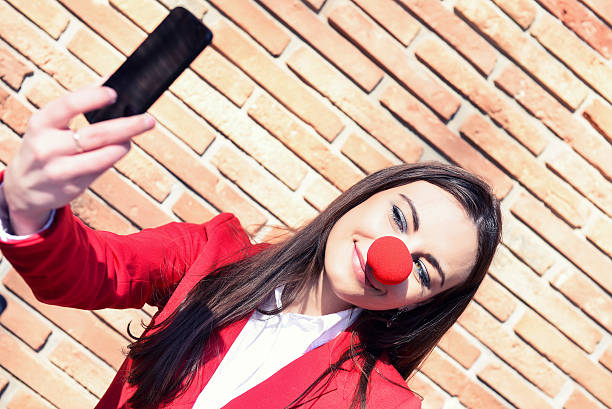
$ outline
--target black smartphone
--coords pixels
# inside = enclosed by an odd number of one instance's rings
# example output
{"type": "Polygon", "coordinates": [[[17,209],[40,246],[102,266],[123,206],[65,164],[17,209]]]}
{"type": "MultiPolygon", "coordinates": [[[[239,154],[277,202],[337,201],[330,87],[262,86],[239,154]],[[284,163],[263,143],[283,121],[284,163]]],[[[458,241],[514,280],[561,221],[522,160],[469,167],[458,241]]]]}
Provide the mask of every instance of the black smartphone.
{"type": "Polygon", "coordinates": [[[145,112],[204,49],[212,40],[212,32],[196,17],[183,7],[176,7],[169,14],[143,42],[112,75],[104,84],[117,92],[117,99],[114,104],[86,113],[85,116],[90,124],[114,118],[141,114],[145,112]]]}

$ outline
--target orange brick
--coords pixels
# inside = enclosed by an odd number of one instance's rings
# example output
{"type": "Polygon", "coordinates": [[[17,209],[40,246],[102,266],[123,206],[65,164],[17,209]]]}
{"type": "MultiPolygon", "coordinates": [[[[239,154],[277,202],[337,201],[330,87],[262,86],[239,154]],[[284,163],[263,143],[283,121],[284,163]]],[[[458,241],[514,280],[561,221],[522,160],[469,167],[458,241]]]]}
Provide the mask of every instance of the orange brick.
{"type": "Polygon", "coordinates": [[[552,97],[534,81],[517,67],[509,64],[495,81],[496,85],[514,98],[527,110],[567,143],[590,163],[610,178],[612,178],[612,164],[609,160],[612,155],[612,147],[603,140],[592,133],[584,126],[565,108],[552,97]]]}
{"type": "Polygon", "coordinates": [[[7,302],[6,308],[0,316],[0,323],[27,344],[35,351],[39,350],[43,347],[51,333],[51,331],[48,327],[38,316],[33,314],[12,298],[4,296],[7,302]]]}
{"type": "Polygon", "coordinates": [[[567,223],[574,227],[584,225],[589,214],[588,204],[585,199],[570,188],[551,172],[543,166],[525,149],[516,142],[502,135],[497,129],[478,114],[473,114],[465,120],[460,129],[461,134],[466,137],[486,152],[526,187],[560,214],[567,223]]]}
{"type": "Polygon", "coordinates": [[[573,186],[577,190],[603,211],[612,217],[612,190],[608,181],[596,170],[574,152],[568,148],[564,146],[548,156],[546,160],[547,166],[573,186]]]}
{"type": "Polygon", "coordinates": [[[46,399],[58,407],[95,407],[96,401],[92,396],[72,382],[68,381],[65,377],[61,377],[58,370],[52,367],[49,363],[42,360],[26,346],[18,341],[4,329],[0,328],[0,342],[3,346],[3,352],[0,362],[3,368],[16,377],[46,399]],[[53,382],[48,381],[53,378],[53,382]]]}
{"type": "Polygon", "coordinates": [[[535,394],[531,388],[519,377],[499,361],[495,360],[478,372],[478,377],[494,389],[498,393],[506,398],[516,407],[523,409],[552,409],[552,407],[542,398],[535,394]]]}
{"type": "Polygon", "coordinates": [[[262,94],[248,107],[248,114],[263,127],[332,183],[342,190],[346,190],[365,176],[364,174],[331,150],[328,144],[322,141],[315,135],[310,133],[296,121],[292,119],[280,104],[266,95],[262,94]]]}
{"type": "Polygon", "coordinates": [[[599,359],[599,362],[607,368],[612,371],[612,346],[609,346],[599,359]]]}
{"type": "Polygon", "coordinates": [[[9,381],[5,376],[1,375],[0,376],[0,393],[3,393],[9,383],[9,381]]]}
{"type": "Polygon", "coordinates": [[[185,222],[194,223],[203,223],[209,220],[217,214],[217,211],[202,204],[197,200],[196,196],[189,192],[183,192],[179,198],[172,207],[172,211],[185,222]]]}
{"type": "Polygon", "coordinates": [[[605,64],[597,54],[575,37],[552,17],[543,15],[532,27],[530,32],[542,45],[563,62],[573,71],[596,91],[612,104],[612,69],[605,64]]]}
{"type": "Polygon", "coordinates": [[[600,133],[607,138],[608,142],[612,143],[612,108],[608,105],[598,99],[594,99],[590,105],[583,110],[583,115],[599,133],[600,133]]]}
{"type": "Polygon", "coordinates": [[[100,321],[89,311],[72,308],[67,308],[46,304],[37,300],[28,286],[15,270],[11,269],[3,279],[2,283],[13,292],[77,341],[84,345],[95,354],[118,371],[125,357],[120,349],[128,344],[120,335],[105,325],[101,325],[100,321]]]}
{"type": "Polygon", "coordinates": [[[550,284],[566,296],[570,300],[601,325],[609,331],[612,331],[612,300],[601,288],[594,284],[575,268],[571,266],[566,266],[550,278],[550,284]]]}
{"type": "Polygon", "coordinates": [[[120,177],[116,172],[109,170],[104,173],[91,184],[91,189],[138,226],[141,228],[150,228],[163,225],[174,220],[164,212],[150,200],[120,177]]]}
{"type": "Polygon", "coordinates": [[[500,284],[496,281],[492,279],[490,275],[486,275],[474,297],[475,300],[492,314],[500,321],[506,321],[514,311],[517,304],[514,297],[500,284]]]}
{"type": "Polygon", "coordinates": [[[159,202],[161,202],[169,195],[173,182],[173,180],[169,173],[156,163],[136,149],[131,149],[129,153],[117,162],[114,166],[117,170],[145,191],[159,202]]]}
{"type": "Polygon", "coordinates": [[[579,236],[541,203],[527,193],[522,193],[519,198],[513,205],[510,210],[560,252],[604,288],[608,291],[612,291],[612,277],[609,273],[612,269],[612,263],[609,258],[579,236]]]}
{"type": "Polygon", "coordinates": [[[82,351],[82,347],[79,347],[74,343],[63,338],[58,345],[53,349],[49,355],[49,361],[67,374],[100,399],[110,384],[115,374],[113,370],[101,362],[93,360],[86,353],[82,351]]]}
{"type": "Polygon", "coordinates": [[[66,48],[92,69],[102,76],[111,75],[124,61],[125,57],[122,55],[89,29],[81,27],[74,35],[68,43],[66,48]]]}
{"type": "Polygon", "coordinates": [[[535,155],[540,154],[547,144],[547,137],[537,127],[534,120],[526,114],[502,98],[498,91],[477,73],[474,69],[452,54],[449,49],[437,41],[430,40],[419,44],[415,51],[417,57],[425,62],[428,66],[456,88],[479,108],[491,117],[494,122],[503,128],[531,151],[535,155]]]}
{"type": "Polygon", "coordinates": [[[412,62],[404,48],[380,27],[366,17],[357,7],[348,3],[337,7],[328,16],[329,23],[333,26],[370,56],[376,62],[387,70],[390,74],[422,100],[433,110],[445,120],[447,121],[453,116],[460,106],[460,100],[423,68],[412,62]]]}
{"type": "Polygon", "coordinates": [[[91,228],[108,231],[118,234],[130,234],[139,230],[128,220],[112,209],[88,190],[86,191],[70,203],[72,212],[91,228]]]}
{"type": "Polygon", "coordinates": [[[271,18],[250,0],[236,0],[232,1],[216,0],[211,0],[212,4],[225,14],[235,23],[245,31],[271,54],[274,56],[279,56],[287,46],[290,40],[289,36],[285,32],[278,23],[271,18]]]}
{"type": "Polygon", "coordinates": [[[612,256],[612,221],[604,216],[599,216],[589,229],[587,229],[586,234],[587,238],[606,253],[610,256],[612,256]]]}
{"type": "Polygon", "coordinates": [[[165,92],[152,106],[148,112],[154,115],[158,121],[187,144],[200,156],[215,139],[215,135],[208,125],[203,121],[181,101],[169,92],[165,92]]]}
{"type": "Polygon", "coordinates": [[[385,90],[380,98],[381,103],[409,124],[424,138],[434,145],[445,155],[457,164],[481,177],[491,185],[497,197],[504,197],[510,190],[512,182],[508,177],[466,142],[450,130],[430,111],[405,90],[396,85],[390,85],[385,90]]]}
{"type": "Polygon", "coordinates": [[[306,4],[312,8],[317,13],[325,2],[325,0],[303,0],[306,4]]]}
{"type": "Polygon", "coordinates": [[[587,352],[591,353],[602,338],[603,335],[597,327],[583,315],[570,307],[569,303],[549,286],[530,271],[531,270],[521,263],[504,247],[500,247],[490,267],[491,274],[519,298],[553,324],[562,332],[587,352]]]}
{"type": "MultiPolygon", "coordinates": [[[[461,316],[458,321],[464,328],[477,338],[503,360],[550,397],[556,396],[562,389],[565,382],[565,376],[555,367],[513,333],[503,328],[498,321],[476,304],[472,303],[461,316]]],[[[497,378],[493,388],[497,390],[497,378]]]]}
{"type": "Polygon", "coordinates": [[[270,226],[270,229],[267,231],[262,239],[257,242],[262,243],[266,243],[275,244],[282,243],[292,235],[292,230],[283,225],[281,226],[279,225],[270,226]]]}
{"type": "Polygon", "coordinates": [[[337,106],[359,125],[404,161],[409,163],[418,161],[421,156],[423,149],[417,138],[403,127],[390,115],[378,106],[374,104],[351,82],[345,78],[311,50],[307,48],[300,48],[286,62],[291,69],[324,96],[337,106]]]}
{"type": "Polygon", "coordinates": [[[437,1],[411,0],[398,0],[405,6],[420,18],[426,24],[463,56],[483,74],[486,76],[492,72],[497,60],[497,53],[495,49],[482,38],[471,28],[464,22],[447,9],[446,9],[442,3],[437,1]]]}
{"type": "Polygon", "coordinates": [[[5,46],[0,46],[0,79],[6,83],[15,90],[19,90],[25,77],[33,73],[33,72],[26,63],[22,61],[22,58],[13,54],[5,46]]]}
{"type": "Polygon", "coordinates": [[[564,404],[563,409],[599,409],[599,407],[595,401],[586,396],[583,392],[578,389],[574,389],[574,390],[568,399],[564,404]]]}
{"type": "Polygon", "coordinates": [[[239,109],[224,98],[193,74],[185,71],[171,86],[171,90],[187,104],[216,128],[224,134],[270,171],[280,180],[293,190],[300,185],[307,172],[307,167],[301,160],[280,142],[242,113],[239,109]]]}
{"type": "Polygon", "coordinates": [[[376,21],[386,30],[405,46],[408,46],[417,34],[421,27],[417,20],[408,13],[400,6],[392,0],[353,0],[353,2],[366,12],[372,18],[376,21]]]}
{"type": "Polygon", "coordinates": [[[5,126],[0,126],[0,159],[3,163],[7,164],[11,162],[18,149],[21,144],[21,138],[16,134],[12,130],[5,126]]]}
{"type": "Polygon", "coordinates": [[[66,91],[53,80],[46,76],[39,75],[36,82],[24,94],[30,103],[39,108],[47,104],[53,100],[63,95],[66,91]]]}
{"type": "Polygon", "coordinates": [[[508,217],[503,219],[503,235],[502,242],[507,247],[520,259],[538,274],[541,275],[549,269],[556,261],[556,256],[553,250],[538,236],[530,229],[516,219],[508,217]]]}
{"type": "MultiPolygon", "coordinates": [[[[607,59],[612,58],[612,30],[591,13],[584,5],[575,0],[538,0],[540,4],[561,21],[594,49],[596,50],[607,59]]],[[[580,55],[575,56],[580,57],[580,55]]]]}
{"type": "Polygon", "coordinates": [[[128,0],[110,0],[110,4],[148,33],[152,32],[162,21],[169,13],[164,7],[154,0],[141,0],[135,3],[135,2],[128,0]]]}
{"type": "Polygon", "coordinates": [[[54,1],[50,0],[8,0],[12,5],[55,39],[57,40],[62,33],[66,28],[69,22],[69,16],[63,8],[54,1]]]}
{"type": "Polygon", "coordinates": [[[38,395],[29,391],[28,389],[22,389],[20,388],[12,397],[5,408],[10,409],[51,409],[53,408],[50,404],[45,401],[38,395]]]}
{"type": "Polygon", "coordinates": [[[304,199],[319,211],[323,211],[329,204],[341,194],[340,191],[328,182],[318,175],[313,175],[312,180],[307,186],[304,192],[304,199]]]}
{"type": "Polygon", "coordinates": [[[155,129],[136,137],[134,141],[187,185],[194,189],[198,194],[218,208],[223,211],[234,213],[247,225],[257,225],[265,223],[266,217],[225,182],[221,180],[198,160],[194,159],[191,153],[177,144],[163,132],[155,129]]]}
{"type": "Polygon", "coordinates": [[[146,34],[135,25],[127,18],[106,3],[93,0],[58,0],[68,9],[82,20],[97,33],[118,49],[125,55],[130,55],[145,38],[146,34]]]}
{"type": "Polygon", "coordinates": [[[386,157],[372,144],[363,137],[355,133],[351,133],[341,148],[341,152],[348,157],[358,166],[368,174],[373,173],[381,169],[394,165],[394,163],[386,157]]]}
{"type": "Polygon", "coordinates": [[[321,20],[300,1],[296,0],[261,0],[262,4],[274,13],[279,19],[283,21],[315,49],[330,61],[367,92],[371,91],[383,77],[383,73],[376,65],[360,52],[354,46],[321,20]]]}
{"type": "Polygon", "coordinates": [[[329,141],[333,140],[344,126],[336,115],[311,94],[303,85],[280,69],[276,64],[265,55],[261,53],[234,30],[224,23],[214,27],[215,35],[213,42],[213,46],[230,60],[244,71],[284,105],[329,141]]]}
{"type": "Polygon", "coordinates": [[[421,372],[415,372],[407,381],[408,387],[422,399],[421,404],[421,409],[442,409],[445,403],[446,397],[432,386],[429,384],[431,383],[421,372]]]}
{"type": "Polygon", "coordinates": [[[458,362],[466,369],[470,368],[472,365],[480,355],[480,350],[475,346],[463,335],[456,329],[453,326],[441,339],[438,345],[438,347],[454,358],[458,362]]]}
{"type": "Polygon", "coordinates": [[[548,358],[577,382],[608,406],[612,406],[612,391],[609,387],[612,382],[612,375],[602,367],[593,362],[576,346],[561,334],[558,330],[528,309],[515,327],[516,332],[543,355],[548,358]]]}
{"type": "Polygon", "coordinates": [[[32,113],[33,112],[14,95],[6,91],[4,86],[0,85],[0,120],[6,124],[16,132],[21,135],[26,131],[28,122],[32,113]]]}
{"type": "Polygon", "coordinates": [[[493,0],[499,7],[521,26],[524,30],[530,26],[534,19],[536,14],[536,10],[534,4],[528,0],[493,0]]]}
{"type": "Polygon", "coordinates": [[[242,107],[255,88],[254,83],[244,74],[211,47],[207,47],[191,64],[191,68],[203,78],[207,82],[238,106],[242,107]]]}
{"type": "Polygon", "coordinates": [[[158,311],[158,307],[147,304],[146,304],[140,309],[143,311],[148,315],[151,317],[155,315],[158,311]]]}
{"type": "Polygon", "coordinates": [[[581,1],[589,7],[589,8],[610,25],[612,25],[612,8],[610,8],[608,0],[583,0],[581,1]]]}
{"type": "Polygon", "coordinates": [[[185,7],[187,9],[199,19],[201,19],[208,9],[206,5],[203,0],[160,0],[160,3],[164,4],[168,9],[172,9],[178,6],[185,7]]]}
{"type": "Polygon", "coordinates": [[[478,383],[468,377],[466,373],[454,365],[435,349],[424,362],[421,368],[421,371],[452,396],[456,396],[463,405],[470,409],[478,409],[482,408],[493,409],[499,409],[506,408],[505,404],[501,403],[498,399],[478,383]]]}
{"type": "Polygon", "coordinates": [[[126,309],[119,309],[107,308],[94,311],[93,312],[95,316],[118,332],[128,341],[132,341],[127,329],[128,325],[130,326],[130,333],[138,337],[140,337],[144,331],[141,322],[148,326],[150,321],[150,317],[139,309],[132,308],[126,309]]]}
{"type": "Polygon", "coordinates": [[[298,227],[316,216],[316,211],[301,199],[294,195],[278,181],[267,175],[255,166],[249,163],[234,150],[224,146],[213,156],[212,161],[219,169],[225,175],[258,201],[271,212],[290,227],[298,227]]]}
{"type": "Polygon", "coordinates": [[[489,4],[483,0],[459,0],[455,5],[455,11],[462,17],[479,30],[482,34],[514,60],[568,106],[574,109],[584,100],[588,91],[587,87],[576,78],[561,63],[557,62],[554,58],[531,42],[529,38],[517,27],[503,17],[489,4]]]}
{"type": "Polygon", "coordinates": [[[68,89],[74,89],[93,82],[94,76],[88,72],[79,68],[78,62],[46,35],[26,21],[24,17],[3,2],[0,6],[0,19],[3,23],[0,27],[0,36],[20,53],[34,63],[68,89]]]}

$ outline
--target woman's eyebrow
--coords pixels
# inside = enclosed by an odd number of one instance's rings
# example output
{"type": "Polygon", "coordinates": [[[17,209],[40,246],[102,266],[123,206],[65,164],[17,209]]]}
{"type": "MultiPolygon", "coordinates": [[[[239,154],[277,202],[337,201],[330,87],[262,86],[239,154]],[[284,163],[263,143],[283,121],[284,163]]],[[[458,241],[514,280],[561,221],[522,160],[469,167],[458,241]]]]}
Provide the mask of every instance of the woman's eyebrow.
{"type": "Polygon", "coordinates": [[[418,214],[414,205],[411,199],[404,195],[404,194],[400,193],[400,196],[407,202],[411,209],[411,212],[413,220],[414,231],[418,231],[419,227],[419,219],[418,214]]]}
{"type": "MultiPolygon", "coordinates": [[[[441,278],[440,288],[444,285],[445,279],[445,274],[436,258],[432,255],[428,253],[423,253],[422,255],[425,259],[429,261],[432,266],[437,270],[441,278]]],[[[418,231],[419,227],[419,220],[418,213],[411,199],[404,195],[405,194],[400,193],[400,196],[407,202],[410,207],[413,220],[414,231],[418,231]]]]}

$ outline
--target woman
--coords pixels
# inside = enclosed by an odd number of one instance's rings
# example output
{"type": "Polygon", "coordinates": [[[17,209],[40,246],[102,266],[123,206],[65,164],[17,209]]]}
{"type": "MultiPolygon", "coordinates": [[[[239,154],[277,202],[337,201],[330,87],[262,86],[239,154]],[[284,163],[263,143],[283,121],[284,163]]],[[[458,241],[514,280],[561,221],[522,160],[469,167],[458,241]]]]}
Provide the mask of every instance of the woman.
{"type": "Polygon", "coordinates": [[[436,163],[401,165],[373,173],[346,191],[316,218],[285,241],[274,245],[252,245],[235,216],[224,213],[201,225],[175,223],[125,236],[90,230],[71,214],[68,203],[129,150],[129,138],[155,126],[151,118],[145,115],[107,121],[80,129],[78,135],[68,129],[68,123],[73,116],[112,103],[115,92],[105,87],[91,87],[60,98],[33,115],[19,151],[3,175],[2,201],[5,209],[1,250],[42,302],[85,309],[142,307],[145,302],[161,307],[144,334],[132,344],[127,358],[97,408],[290,408],[420,408],[420,400],[405,385],[404,379],[410,376],[464,310],[482,281],[501,236],[501,220],[498,202],[484,182],[457,167],[436,163]],[[396,285],[384,285],[374,277],[365,257],[372,242],[383,235],[401,239],[412,253],[413,270],[406,280],[396,285]]]}

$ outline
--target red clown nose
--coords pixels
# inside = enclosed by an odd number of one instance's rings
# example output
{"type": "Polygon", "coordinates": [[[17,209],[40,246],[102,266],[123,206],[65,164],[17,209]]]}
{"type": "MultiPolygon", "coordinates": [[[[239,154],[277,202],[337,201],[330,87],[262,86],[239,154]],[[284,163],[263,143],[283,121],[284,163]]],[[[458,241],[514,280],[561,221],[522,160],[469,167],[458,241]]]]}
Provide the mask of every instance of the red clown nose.
{"type": "Polygon", "coordinates": [[[367,264],[372,268],[374,277],[383,284],[388,285],[395,285],[404,281],[410,274],[413,266],[412,257],[408,249],[402,240],[392,236],[383,236],[374,241],[368,250],[367,255],[367,264]]]}

